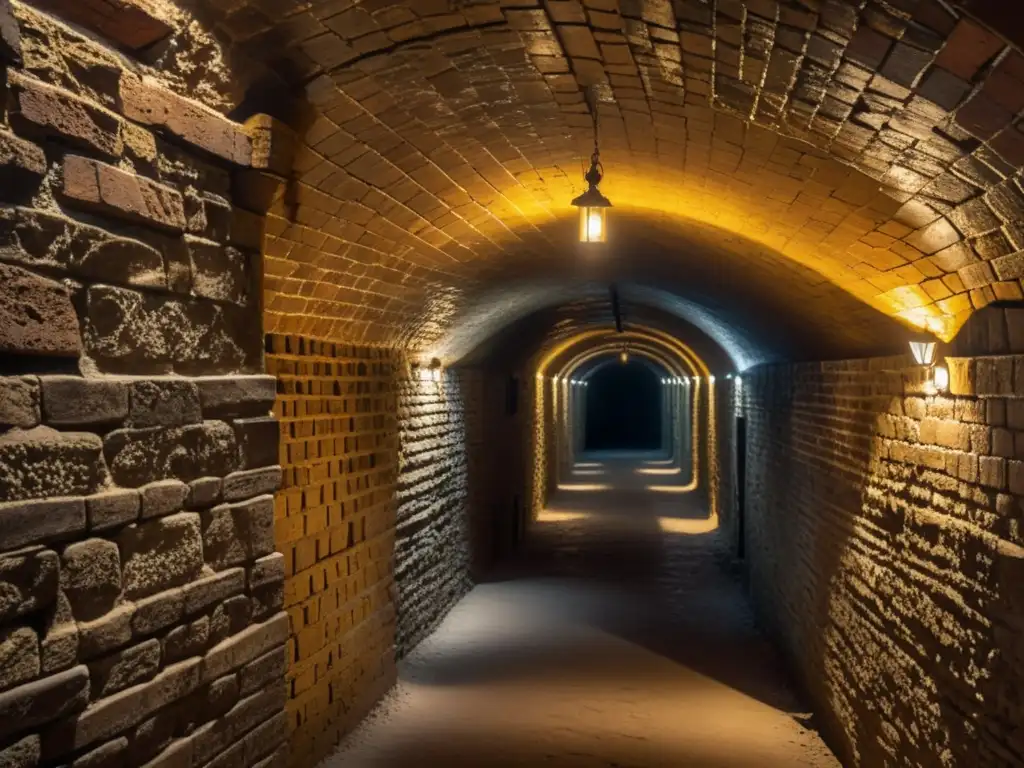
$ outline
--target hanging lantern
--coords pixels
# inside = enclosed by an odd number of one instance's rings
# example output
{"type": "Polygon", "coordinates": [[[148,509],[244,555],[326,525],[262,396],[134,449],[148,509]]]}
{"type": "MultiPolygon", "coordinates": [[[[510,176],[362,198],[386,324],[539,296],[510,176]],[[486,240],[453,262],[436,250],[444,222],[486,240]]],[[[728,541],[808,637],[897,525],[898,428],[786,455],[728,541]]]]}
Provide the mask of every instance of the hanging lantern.
{"type": "Polygon", "coordinates": [[[929,366],[934,363],[936,347],[936,342],[932,341],[910,341],[909,343],[913,357],[918,365],[929,366]]]}
{"type": "MultiPolygon", "coordinates": [[[[589,184],[586,192],[572,200],[572,205],[580,208],[580,243],[605,243],[607,236],[607,209],[613,205],[599,190],[598,186],[603,177],[603,167],[600,162],[598,144],[597,100],[589,98],[594,121],[594,148],[589,169],[584,176],[584,180],[589,184]]],[[[588,91],[588,96],[592,93],[588,91]]]]}
{"type": "Polygon", "coordinates": [[[591,166],[585,177],[589,187],[587,191],[573,200],[572,204],[580,209],[580,243],[601,243],[606,242],[607,234],[607,209],[613,204],[599,191],[598,186],[603,176],[603,170],[596,148],[591,160],[591,166]]]}

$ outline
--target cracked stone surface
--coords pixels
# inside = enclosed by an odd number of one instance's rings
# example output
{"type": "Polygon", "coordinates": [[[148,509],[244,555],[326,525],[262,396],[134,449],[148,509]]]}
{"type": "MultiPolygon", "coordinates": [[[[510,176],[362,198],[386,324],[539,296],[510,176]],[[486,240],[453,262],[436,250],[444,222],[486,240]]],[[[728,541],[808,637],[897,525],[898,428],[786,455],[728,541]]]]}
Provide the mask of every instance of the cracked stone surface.
{"type": "Polygon", "coordinates": [[[435,632],[399,665],[399,685],[320,768],[346,768],[453,765],[621,767],[674,766],[811,766],[829,768],[840,765],[810,725],[811,719],[795,695],[770,644],[760,635],[718,532],[684,533],[708,528],[704,506],[689,494],[645,491],[635,462],[616,459],[601,461],[612,492],[560,491],[533,529],[523,557],[463,599],[435,632]]]}

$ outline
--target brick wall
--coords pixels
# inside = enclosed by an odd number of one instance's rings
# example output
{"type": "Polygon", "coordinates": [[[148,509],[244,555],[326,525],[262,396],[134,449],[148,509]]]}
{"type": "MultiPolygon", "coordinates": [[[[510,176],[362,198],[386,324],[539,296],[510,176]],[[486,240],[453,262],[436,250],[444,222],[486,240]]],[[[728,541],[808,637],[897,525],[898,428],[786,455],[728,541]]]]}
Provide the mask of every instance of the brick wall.
{"type": "Polygon", "coordinates": [[[288,713],[291,730],[291,765],[309,766],[321,759],[366,713],[395,679],[394,653],[395,621],[394,565],[398,439],[396,387],[400,359],[395,351],[347,346],[292,336],[268,335],[267,371],[277,377],[279,394],[274,411],[281,421],[280,461],[283,468],[283,484],[275,503],[277,549],[284,553],[284,602],[289,621],[288,713]]]}
{"type": "Polygon", "coordinates": [[[262,368],[259,288],[262,211],[240,190],[262,162],[267,138],[191,99],[202,78],[186,77],[192,49],[204,35],[175,15],[165,18],[132,6],[132,13],[104,22],[92,4],[46,1],[55,12],[77,11],[75,29],[22,3],[0,1],[0,89],[0,424],[0,765],[192,765],[279,766],[285,757],[283,559],[273,551],[273,494],[279,482],[273,379],[257,375],[262,368]],[[178,53],[156,72],[135,52],[170,46],[178,53]]]}
{"type": "Polygon", "coordinates": [[[749,419],[748,536],[752,586],[762,617],[782,641],[823,718],[834,746],[849,766],[920,765],[1002,766],[1024,762],[1024,746],[1019,729],[1024,658],[1021,652],[1024,558],[1020,503],[1024,488],[1024,398],[1024,358],[1005,356],[949,361],[954,373],[953,396],[926,396],[919,369],[907,370],[904,358],[761,368],[744,377],[745,409],[749,419]]]}
{"type": "Polygon", "coordinates": [[[441,381],[414,374],[401,382],[398,401],[400,434],[396,555],[396,580],[398,584],[398,618],[397,651],[400,658],[426,636],[471,587],[470,472],[471,456],[484,450],[472,433],[474,422],[479,423],[480,377],[472,371],[445,371],[441,381]]]}

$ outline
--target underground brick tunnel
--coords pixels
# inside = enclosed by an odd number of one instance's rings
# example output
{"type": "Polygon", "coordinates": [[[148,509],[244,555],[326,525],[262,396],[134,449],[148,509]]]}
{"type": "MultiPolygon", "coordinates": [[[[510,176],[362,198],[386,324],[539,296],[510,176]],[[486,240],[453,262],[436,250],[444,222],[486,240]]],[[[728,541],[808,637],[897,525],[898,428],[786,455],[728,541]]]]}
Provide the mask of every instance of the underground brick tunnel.
{"type": "Polygon", "coordinates": [[[982,768],[1024,765],[1024,97],[1024,14],[1005,0],[0,0],[0,767],[5,768],[298,768],[308,766],[930,766],[982,768]],[[609,208],[578,208],[592,159],[609,208]]]}

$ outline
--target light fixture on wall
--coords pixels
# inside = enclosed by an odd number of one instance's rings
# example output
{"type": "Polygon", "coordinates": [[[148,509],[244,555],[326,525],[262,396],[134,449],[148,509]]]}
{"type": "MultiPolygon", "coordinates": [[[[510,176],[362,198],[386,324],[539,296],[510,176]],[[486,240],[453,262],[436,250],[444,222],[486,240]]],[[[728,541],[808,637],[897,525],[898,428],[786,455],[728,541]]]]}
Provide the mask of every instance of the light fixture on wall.
{"type": "Polygon", "coordinates": [[[589,170],[583,176],[588,185],[587,191],[572,200],[572,205],[580,209],[580,243],[605,243],[607,236],[607,209],[613,205],[599,190],[598,186],[603,177],[603,167],[599,158],[597,100],[595,92],[592,88],[587,90],[587,98],[593,117],[594,139],[594,149],[589,170]]]}
{"type": "Polygon", "coordinates": [[[624,345],[619,355],[620,363],[625,364],[629,363],[629,356],[628,347],[624,345]]]}
{"type": "Polygon", "coordinates": [[[909,342],[910,349],[915,362],[928,370],[928,378],[925,386],[935,392],[941,393],[949,390],[949,371],[945,365],[935,365],[936,358],[937,342],[930,340],[914,340],[909,342]]]}

